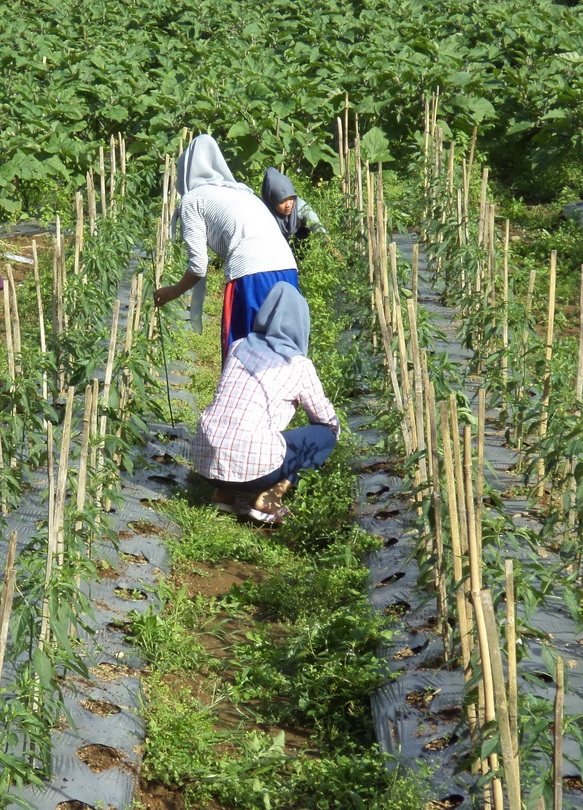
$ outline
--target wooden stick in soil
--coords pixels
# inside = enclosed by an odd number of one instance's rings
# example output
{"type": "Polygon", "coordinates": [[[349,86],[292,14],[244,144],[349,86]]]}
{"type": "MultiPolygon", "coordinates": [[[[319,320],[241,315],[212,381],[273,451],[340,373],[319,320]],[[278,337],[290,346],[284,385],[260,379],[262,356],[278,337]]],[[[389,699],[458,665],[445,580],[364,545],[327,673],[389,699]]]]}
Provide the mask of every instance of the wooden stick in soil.
{"type": "Polygon", "coordinates": [[[93,170],[90,168],[87,173],[86,177],[88,210],[89,222],[89,231],[91,236],[94,236],[96,232],[97,213],[97,209],[93,170]]]}
{"type": "Polygon", "coordinates": [[[409,320],[411,351],[413,366],[415,398],[415,414],[417,437],[417,450],[421,453],[418,464],[422,485],[427,483],[428,478],[427,471],[427,460],[425,454],[426,446],[424,432],[423,401],[424,403],[421,363],[417,329],[417,325],[415,317],[415,308],[411,299],[407,299],[407,305],[409,320]]]}
{"type": "Polygon", "coordinates": [[[47,547],[45,567],[44,593],[41,612],[41,623],[38,638],[38,646],[41,651],[48,645],[50,638],[50,624],[49,590],[57,547],[57,542],[55,528],[55,493],[54,470],[54,450],[53,427],[52,422],[47,422],[47,471],[48,493],[48,520],[47,547]]]}
{"type": "Polygon", "coordinates": [[[505,562],[506,616],[506,634],[508,666],[508,708],[511,738],[515,747],[514,752],[514,758],[518,762],[518,681],[517,658],[516,613],[513,566],[513,560],[508,558],[505,562]]]}
{"type": "MultiPolygon", "coordinates": [[[[464,571],[458,514],[458,508],[450,424],[448,414],[448,404],[443,400],[440,404],[440,420],[442,440],[443,461],[446,483],[447,504],[450,521],[450,529],[452,553],[453,577],[460,637],[460,645],[464,677],[466,684],[472,679],[471,653],[471,626],[468,620],[466,605],[466,596],[463,583],[464,579],[464,571]]],[[[477,718],[475,704],[468,704],[467,709],[470,738],[473,744],[477,744],[477,718]]]]}
{"type": "Polygon", "coordinates": [[[15,357],[13,341],[12,314],[11,298],[8,284],[5,284],[3,290],[4,306],[5,328],[5,337],[7,353],[7,360],[9,376],[11,381],[11,390],[14,390],[16,377],[15,370],[15,357]]]}
{"type": "Polygon", "coordinates": [[[554,709],[554,740],[553,763],[553,795],[554,799],[553,810],[562,810],[563,804],[563,792],[562,788],[563,774],[563,718],[564,696],[564,663],[562,658],[558,656],[556,662],[556,691],[554,709]]]}
{"type": "Polygon", "coordinates": [[[110,185],[109,189],[110,199],[110,213],[112,214],[115,208],[116,184],[116,176],[117,172],[116,163],[116,139],[113,133],[110,137],[110,185]]]}
{"type": "Polygon", "coordinates": [[[439,463],[437,426],[436,418],[437,410],[434,384],[430,382],[427,367],[426,350],[424,350],[424,386],[426,394],[426,408],[428,428],[428,433],[430,441],[430,455],[429,459],[434,517],[435,559],[435,576],[438,598],[438,623],[444,646],[444,659],[446,663],[452,659],[452,655],[447,592],[447,583],[445,565],[444,538],[442,520],[442,508],[441,487],[439,463]]]}
{"type": "MultiPolygon", "coordinates": [[[[556,283],[557,251],[553,250],[551,254],[549,276],[549,297],[545,357],[545,368],[543,376],[543,389],[541,405],[541,416],[539,438],[542,443],[546,437],[548,425],[548,412],[551,384],[551,364],[553,353],[554,325],[555,311],[556,283]]],[[[545,461],[541,452],[538,464],[538,481],[537,496],[540,500],[544,495],[545,461]]]]}
{"type": "MultiPolygon", "coordinates": [[[[472,465],[472,446],[471,429],[469,425],[464,425],[463,435],[464,467],[464,476],[468,538],[468,550],[470,569],[470,587],[482,667],[482,680],[484,707],[484,723],[494,722],[495,716],[490,656],[480,598],[481,584],[481,569],[482,563],[479,553],[476,534],[472,465]]],[[[493,779],[491,785],[494,808],[502,807],[502,793],[499,779],[493,779]]],[[[492,753],[488,758],[488,762],[482,761],[482,770],[483,774],[498,771],[498,759],[496,754],[492,753]]],[[[485,791],[485,804],[490,802],[489,791],[485,791]]]]}
{"type": "MultiPolygon", "coordinates": [[[[575,392],[576,402],[576,415],[581,416],[581,407],[583,403],[583,265],[581,265],[580,272],[580,300],[579,323],[579,340],[578,361],[575,392]]],[[[575,477],[575,469],[579,459],[574,457],[571,463],[571,480],[570,505],[568,519],[568,526],[572,529],[576,521],[576,493],[577,485],[575,477]]]]}
{"type": "MultiPolygon", "coordinates": [[[[39,333],[40,347],[43,358],[46,357],[47,349],[44,316],[44,310],[42,298],[38,257],[36,240],[33,237],[32,242],[33,266],[38,314],[39,333]]],[[[42,395],[44,400],[48,402],[48,377],[47,370],[43,368],[42,377],[42,395]]]]}
{"type": "Polygon", "coordinates": [[[343,194],[346,195],[345,177],[344,154],[344,143],[342,119],[339,115],[337,119],[338,147],[339,169],[343,194]]]}
{"type": "MultiPolygon", "coordinates": [[[[3,484],[0,488],[0,514],[4,515],[8,514],[7,488],[3,484]]],[[[0,482],[2,482],[6,474],[6,469],[4,461],[4,453],[2,443],[2,437],[0,434],[0,482]]]]}
{"type": "MultiPolygon", "coordinates": [[[[529,342],[529,324],[532,307],[536,277],[536,268],[532,268],[530,273],[524,309],[524,324],[522,332],[522,343],[521,347],[522,357],[522,363],[521,378],[525,379],[525,371],[529,342]]],[[[519,470],[521,466],[522,446],[523,442],[524,424],[524,420],[523,416],[520,412],[515,427],[516,444],[518,455],[517,469],[519,470]]],[[[517,388],[516,395],[517,402],[521,403],[524,398],[524,384],[521,383],[517,388]]]]}
{"type": "Polygon", "coordinates": [[[14,360],[14,368],[15,376],[19,378],[22,373],[22,350],[20,321],[17,296],[15,283],[11,265],[6,262],[5,269],[11,305],[11,315],[10,324],[12,332],[12,341],[14,360]]]}
{"type": "Polygon", "coordinates": [[[520,772],[516,742],[512,737],[509,718],[508,703],[506,694],[503,665],[495,613],[491,593],[488,589],[483,589],[480,595],[481,606],[483,611],[491,663],[495,706],[504,766],[505,785],[508,798],[508,804],[509,810],[521,810],[521,799],[520,772]]]}
{"type": "Polygon", "coordinates": [[[502,293],[503,303],[502,330],[502,346],[501,371],[504,411],[508,408],[507,392],[508,384],[508,360],[509,338],[508,308],[509,306],[509,220],[506,218],[505,223],[503,253],[503,284],[502,293]]]}
{"type": "Polygon", "coordinates": [[[487,194],[489,170],[485,167],[482,173],[482,179],[479,214],[478,231],[478,245],[483,245],[486,227],[486,216],[487,194]]]}
{"type": "Polygon", "coordinates": [[[104,219],[107,215],[106,184],[104,150],[103,146],[99,146],[99,150],[100,194],[101,212],[104,219]]]}
{"type": "Polygon", "coordinates": [[[119,154],[120,162],[121,181],[120,196],[125,198],[126,188],[126,174],[127,170],[126,149],[125,140],[122,134],[118,133],[119,154]]]}
{"type": "Polygon", "coordinates": [[[7,552],[6,562],[4,571],[2,593],[0,599],[0,681],[1,681],[7,646],[10,615],[11,615],[16,581],[16,570],[15,563],[17,540],[17,532],[13,530],[10,535],[7,552]]]}
{"type": "Polygon", "coordinates": [[[350,197],[352,189],[350,166],[350,153],[348,137],[349,121],[349,99],[347,91],[345,94],[344,117],[344,142],[345,168],[347,203],[348,208],[350,205],[350,197]]]}
{"type": "Polygon", "coordinates": [[[84,220],[83,195],[78,191],[75,196],[76,208],[76,225],[75,234],[74,257],[74,274],[79,276],[81,269],[81,256],[84,245],[84,220]]]}
{"type": "Polygon", "coordinates": [[[412,299],[415,309],[415,316],[417,320],[417,311],[419,292],[419,246],[418,242],[413,242],[412,247],[411,278],[411,285],[412,299]]]}
{"type": "MultiPolygon", "coordinates": [[[[115,354],[120,308],[121,304],[119,299],[115,299],[114,306],[108,357],[104,378],[104,382],[102,396],[102,405],[103,411],[100,422],[100,445],[98,461],[98,466],[100,472],[103,468],[103,450],[105,437],[107,429],[107,410],[109,406],[109,400],[115,354]]],[[[103,503],[104,511],[109,512],[111,508],[111,502],[109,498],[104,498],[103,503]]],[[[100,483],[99,492],[99,497],[101,497],[102,486],[100,483]]]]}
{"type": "Polygon", "coordinates": [[[478,415],[477,438],[476,477],[476,506],[475,515],[476,539],[478,546],[479,559],[482,560],[482,534],[483,512],[484,490],[484,470],[485,448],[485,390],[482,388],[478,388],[478,415]]]}
{"type": "Polygon", "coordinates": [[[64,519],[67,490],[68,471],[72,416],[75,388],[70,386],[67,392],[66,406],[62,430],[61,444],[59,456],[59,464],[57,484],[55,499],[55,510],[54,527],[56,535],[56,562],[59,567],[63,567],[65,552],[65,542],[64,519]]]}

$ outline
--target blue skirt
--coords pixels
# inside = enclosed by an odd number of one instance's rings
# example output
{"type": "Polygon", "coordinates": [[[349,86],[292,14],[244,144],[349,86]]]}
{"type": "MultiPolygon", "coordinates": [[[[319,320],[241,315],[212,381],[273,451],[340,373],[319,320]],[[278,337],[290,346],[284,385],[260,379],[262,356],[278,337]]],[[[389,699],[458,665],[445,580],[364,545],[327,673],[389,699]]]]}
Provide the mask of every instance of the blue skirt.
{"type": "Polygon", "coordinates": [[[222,359],[224,364],[229,346],[235,341],[245,337],[252,331],[255,316],[270,290],[277,282],[286,281],[299,290],[299,281],[297,268],[288,270],[272,271],[245,275],[233,281],[228,282],[225,288],[222,318],[222,359]]]}

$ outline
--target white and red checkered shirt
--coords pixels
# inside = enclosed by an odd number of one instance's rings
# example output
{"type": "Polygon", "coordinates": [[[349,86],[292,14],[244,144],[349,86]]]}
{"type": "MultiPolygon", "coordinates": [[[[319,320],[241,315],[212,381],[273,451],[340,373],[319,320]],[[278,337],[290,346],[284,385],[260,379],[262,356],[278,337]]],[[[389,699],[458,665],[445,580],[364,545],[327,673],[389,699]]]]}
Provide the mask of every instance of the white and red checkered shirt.
{"type": "Polygon", "coordinates": [[[326,397],[312,362],[301,354],[288,360],[270,352],[261,352],[261,369],[252,375],[234,354],[233,350],[241,341],[237,341],[231,348],[213,401],[201,416],[193,443],[193,459],[198,472],[206,478],[232,482],[252,481],[281,467],[286,451],[286,443],[281,431],[285,430],[299,405],[304,409],[311,423],[329,426],[338,436],[340,428],[333,406],[326,397]]]}

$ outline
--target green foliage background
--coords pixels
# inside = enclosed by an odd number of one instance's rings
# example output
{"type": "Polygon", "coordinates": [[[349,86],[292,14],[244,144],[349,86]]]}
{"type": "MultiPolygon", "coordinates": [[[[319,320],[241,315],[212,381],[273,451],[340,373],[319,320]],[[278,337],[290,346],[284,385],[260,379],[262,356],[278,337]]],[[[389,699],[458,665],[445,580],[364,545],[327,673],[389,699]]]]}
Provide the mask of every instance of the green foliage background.
{"type": "Polygon", "coordinates": [[[228,143],[227,156],[242,176],[281,160],[309,172],[328,173],[335,167],[336,117],[342,112],[346,92],[360,119],[363,134],[376,126],[389,138],[391,151],[400,157],[410,146],[412,134],[422,131],[424,94],[440,88],[441,114],[452,131],[463,137],[479,125],[483,149],[506,170],[510,180],[529,193],[552,197],[566,181],[578,185],[580,176],[568,170],[581,162],[583,28],[581,8],[542,0],[451,0],[438,4],[417,0],[326,0],[297,4],[274,0],[96,0],[92,2],[21,0],[0,6],[0,209],[5,217],[42,210],[51,189],[51,205],[58,205],[54,187],[63,189],[62,200],[84,182],[85,172],[111,134],[125,133],[131,159],[141,165],[141,192],[156,188],[161,156],[176,147],[182,127],[209,132],[228,143]]]}

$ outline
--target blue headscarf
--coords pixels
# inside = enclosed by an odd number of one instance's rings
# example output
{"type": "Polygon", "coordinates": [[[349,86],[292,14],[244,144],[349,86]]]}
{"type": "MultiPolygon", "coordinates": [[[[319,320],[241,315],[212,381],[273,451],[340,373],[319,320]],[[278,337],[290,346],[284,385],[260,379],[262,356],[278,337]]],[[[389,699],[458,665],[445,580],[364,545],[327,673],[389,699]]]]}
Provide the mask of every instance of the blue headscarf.
{"type": "Polygon", "coordinates": [[[235,347],[234,354],[252,374],[261,366],[261,355],[275,354],[287,361],[297,355],[307,356],[310,327],[309,307],[306,300],[293,285],[283,281],[275,284],[266,297],[255,317],[252,332],[235,347]]]}
{"type": "Polygon", "coordinates": [[[273,167],[269,167],[265,173],[262,185],[262,197],[263,201],[275,218],[283,235],[288,239],[296,233],[299,227],[297,208],[297,200],[290,214],[286,216],[277,212],[276,206],[284,200],[290,197],[297,197],[294,187],[290,179],[273,167]]]}

